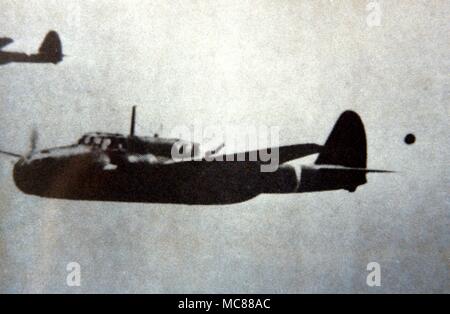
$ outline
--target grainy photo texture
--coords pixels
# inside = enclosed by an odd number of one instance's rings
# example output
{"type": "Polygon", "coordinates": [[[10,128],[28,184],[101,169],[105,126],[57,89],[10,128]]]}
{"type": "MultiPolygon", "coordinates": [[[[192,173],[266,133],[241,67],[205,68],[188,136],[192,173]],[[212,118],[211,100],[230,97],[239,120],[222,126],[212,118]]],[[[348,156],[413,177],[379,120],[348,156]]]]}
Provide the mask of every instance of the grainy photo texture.
{"type": "Polygon", "coordinates": [[[442,0],[345,0],[162,1],[0,0],[0,293],[449,293],[450,232],[449,157],[450,42],[448,38],[450,2],[442,0]]]}

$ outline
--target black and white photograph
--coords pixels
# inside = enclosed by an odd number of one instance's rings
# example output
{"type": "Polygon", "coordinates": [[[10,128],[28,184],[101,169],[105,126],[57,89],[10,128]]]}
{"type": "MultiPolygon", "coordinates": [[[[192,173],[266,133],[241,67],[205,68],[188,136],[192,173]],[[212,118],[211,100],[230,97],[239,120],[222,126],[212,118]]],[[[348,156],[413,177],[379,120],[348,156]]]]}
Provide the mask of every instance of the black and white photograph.
{"type": "Polygon", "coordinates": [[[445,0],[184,0],[0,0],[0,294],[229,294],[267,295],[261,298],[200,301],[181,296],[173,307],[184,310],[243,309],[271,309],[270,294],[450,294],[449,102],[450,98],[450,2],[445,0]]]}

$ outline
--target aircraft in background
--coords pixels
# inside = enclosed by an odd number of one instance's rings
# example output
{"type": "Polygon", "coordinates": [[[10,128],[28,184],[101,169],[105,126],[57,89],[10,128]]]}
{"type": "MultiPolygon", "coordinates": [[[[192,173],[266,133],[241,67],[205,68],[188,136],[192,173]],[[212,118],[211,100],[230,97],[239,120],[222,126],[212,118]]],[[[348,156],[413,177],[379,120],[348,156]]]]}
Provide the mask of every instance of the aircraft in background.
{"type": "Polygon", "coordinates": [[[16,52],[11,52],[3,51],[2,49],[14,41],[10,38],[0,38],[0,65],[2,65],[14,62],[23,63],[50,63],[57,64],[62,61],[64,56],[62,50],[62,46],[61,41],[58,34],[54,31],[47,32],[47,34],[38,51],[38,53],[29,55],[24,53],[16,52]]]}
{"type": "Polygon", "coordinates": [[[18,158],[13,171],[14,182],[19,189],[25,193],[44,197],[75,200],[194,204],[228,204],[242,202],[264,193],[272,194],[293,193],[338,190],[342,189],[351,192],[367,182],[366,173],[388,171],[367,169],[367,147],[364,126],[358,114],[352,111],[346,111],[341,115],[324,145],[312,144],[301,144],[269,148],[278,150],[278,168],[273,172],[261,172],[261,165],[271,162],[262,157],[265,150],[258,150],[226,155],[218,154],[223,145],[199,155],[199,144],[174,138],[170,139],[157,136],[144,137],[135,135],[135,107],[133,107],[130,135],[94,132],[85,134],[73,145],[36,151],[37,135],[33,133],[30,153],[23,155],[4,151],[0,152],[18,158]],[[312,154],[319,154],[314,164],[294,166],[286,163],[312,154]],[[177,154],[186,157],[179,160],[173,160],[174,147],[177,154]],[[253,160],[249,156],[257,156],[253,160]]]}

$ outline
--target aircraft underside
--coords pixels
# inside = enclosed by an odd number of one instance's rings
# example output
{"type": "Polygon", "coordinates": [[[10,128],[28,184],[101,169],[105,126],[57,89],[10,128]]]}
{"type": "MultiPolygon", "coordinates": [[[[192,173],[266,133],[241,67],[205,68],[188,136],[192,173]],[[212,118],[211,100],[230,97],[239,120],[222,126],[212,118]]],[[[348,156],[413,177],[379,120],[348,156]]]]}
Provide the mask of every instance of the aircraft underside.
{"type": "Polygon", "coordinates": [[[294,169],[282,167],[272,173],[264,173],[260,171],[260,162],[195,161],[153,166],[134,164],[120,166],[113,170],[105,170],[89,161],[87,156],[78,158],[47,160],[39,165],[39,161],[28,165],[26,161],[17,164],[14,170],[14,179],[18,188],[26,193],[45,197],[78,200],[114,201],[125,202],[146,202],[196,204],[226,204],[246,201],[262,193],[284,193],[295,192],[297,181],[294,169]]]}

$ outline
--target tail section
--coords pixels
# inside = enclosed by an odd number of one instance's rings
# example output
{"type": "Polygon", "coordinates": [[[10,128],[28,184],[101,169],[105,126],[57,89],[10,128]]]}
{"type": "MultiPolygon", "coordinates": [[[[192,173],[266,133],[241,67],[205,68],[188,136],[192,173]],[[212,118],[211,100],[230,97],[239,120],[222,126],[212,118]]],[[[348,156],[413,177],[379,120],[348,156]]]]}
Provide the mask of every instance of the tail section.
{"type": "Polygon", "coordinates": [[[58,34],[54,31],[50,31],[46,36],[39,49],[39,54],[43,56],[46,60],[47,61],[56,64],[62,61],[63,57],[62,46],[61,41],[58,34]]]}
{"type": "Polygon", "coordinates": [[[298,192],[326,191],[344,189],[353,192],[360,186],[367,182],[366,173],[380,173],[389,171],[367,169],[367,144],[365,131],[363,123],[358,114],[352,111],[345,111],[339,118],[313,166],[303,166],[301,169],[301,175],[298,187],[298,192]]]}

